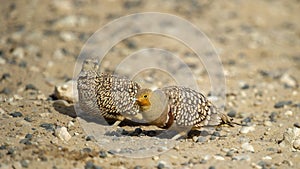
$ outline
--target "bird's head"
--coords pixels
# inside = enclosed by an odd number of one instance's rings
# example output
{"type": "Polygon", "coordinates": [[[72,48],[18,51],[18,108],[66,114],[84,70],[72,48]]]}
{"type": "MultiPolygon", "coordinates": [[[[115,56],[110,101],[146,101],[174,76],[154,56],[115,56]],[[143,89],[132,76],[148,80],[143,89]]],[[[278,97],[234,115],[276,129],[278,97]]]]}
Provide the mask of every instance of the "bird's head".
{"type": "Polygon", "coordinates": [[[137,93],[136,100],[137,104],[143,109],[141,110],[146,110],[150,108],[151,104],[150,99],[152,96],[152,92],[153,94],[152,90],[148,89],[142,89],[137,93]]]}
{"type": "Polygon", "coordinates": [[[158,119],[163,113],[167,111],[167,99],[165,95],[161,90],[157,90],[153,91],[149,89],[142,89],[137,93],[136,100],[137,104],[140,106],[142,115],[143,115],[145,121],[152,121],[158,119]]]}

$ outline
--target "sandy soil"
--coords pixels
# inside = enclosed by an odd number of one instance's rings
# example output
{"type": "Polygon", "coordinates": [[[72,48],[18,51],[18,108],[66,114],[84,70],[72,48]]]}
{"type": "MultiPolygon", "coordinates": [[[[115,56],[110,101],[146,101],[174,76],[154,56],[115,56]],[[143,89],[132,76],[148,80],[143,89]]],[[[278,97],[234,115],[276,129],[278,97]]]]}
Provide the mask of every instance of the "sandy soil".
{"type": "MultiPolygon", "coordinates": [[[[61,0],[47,1],[18,0],[1,2],[0,35],[0,168],[136,168],[300,168],[300,133],[299,129],[300,105],[299,87],[300,73],[300,4],[299,0],[283,1],[276,0],[254,1],[144,1],[127,1],[61,0]],[[104,145],[106,136],[88,137],[89,133],[85,133],[86,126],[72,114],[72,108],[58,108],[53,105],[56,98],[52,96],[55,86],[72,79],[77,58],[84,44],[93,33],[106,24],[122,16],[139,12],[153,12],[151,11],[170,13],[188,20],[202,30],[212,42],[222,61],[226,80],[226,103],[224,111],[245,126],[225,127],[214,130],[204,129],[186,139],[181,139],[174,142],[169,140],[163,141],[150,136],[148,131],[159,130],[150,126],[120,126],[115,134],[123,137],[113,137],[121,140],[120,144],[139,146],[144,149],[151,148],[155,142],[160,146],[152,152],[137,154],[128,150],[123,156],[104,145]],[[59,127],[66,127],[72,138],[67,141],[61,140],[55,133],[59,127]],[[288,128],[294,131],[286,133],[288,128]],[[281,140],[285,132],[285,140],[281,140]]],[[[116,45],[107,55],[107,61],[100,69],[113,71],[117,63],[136,50],[148,47],[164,48],[180,56],[196,73],[197,81],[204,93],[208,95],[210,88],[209,77],[203,65],[194,61],[190,50],[176,40],[164,37],[148,35],[130,38],[116,45]]]]}

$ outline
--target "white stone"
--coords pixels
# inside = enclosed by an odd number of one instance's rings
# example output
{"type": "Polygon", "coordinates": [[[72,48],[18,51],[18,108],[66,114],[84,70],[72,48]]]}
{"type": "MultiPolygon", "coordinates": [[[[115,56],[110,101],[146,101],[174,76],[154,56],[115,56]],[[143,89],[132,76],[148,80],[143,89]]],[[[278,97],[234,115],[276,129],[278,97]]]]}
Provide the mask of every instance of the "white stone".
{"type": "Polygon", "coordinates": [[[5,114],[5,112],[0,106],[0,115],[3,114],[5,114]]]}
{"type": "Polygon", "coordinates": [[[221,161],[225,160],[225,158],[219,155],[215,155],[214,157],[216,160],[220,160],[221,161]]]}
{"type": "Polygon", "coordinates": [[[66,12],[72,11],[73,8],[74,10],[73,6],[72,1],[66,0],[53,0],[51,5],[56,9],[60,10],[61,11],[65,12],[68,11],[66,12]]]}
{"type": "Polygon", "coordinates": [[[281,82],[286,85],[290,87],[297,87],[298,85],[298,84],[295,78],[286,73],[282,75],[280,79],[281,82]]]}
{"type": "Polygon", "coordinates": [[[53,54],[53,56],[57,59],[63,59],[65,55],[63,51],[63,49],[56,49],[53,54]]]}
{"type": "Polygon", "coordinates": [[[55,26],[59,28],[64,27],[70,27],[83,26],[87,23],[88,19],[86,17],[73,15],[69,15],[69,16],[64,17],[59,20],[55,23],[55,26]]]}
{"type": "Polygon", "coordinates": [[[243,147],[241,148],[247,151],[254,152],[255,152],[255,151],[252,145],[247,142],[245,143],[243,143],[241,147],[243,147]]]}
{"type": "Polygon", "coordinates": [[[73,93],[73,85],[76,85],[76,82],[72,80],[71,80],[67,82],[66,83],[61,85],[55,86],[54,93],[55,96],[59,99],[65,100],[72,103],[75,101],[77,101],[78,96],[77,95],[77,91],[76,89],[73,93]]]}
{"type": "Polygon", "coordinates": [[[283,134],[283,138],[280,142],[279,146],[283,147],[287,147],[290,151],[296,151],[300,149],[300,128],[295,127],[293,128],[288,128],[283,134]]]}
{"type": "Polygon", "coordinates": [[[300,150],[300,139],[298,139],[293,142],[293,146],[296,150],[300,150]]]}
{"type": "Polygon", "coordinates": [[[0,57],[0,65],[6,64],[6,60],[0,57]]]}
{"type": "Polygon", "coordinates": [[[67,126],[69,127],[67,128],[70,128],[74,126],[74,123],[71,121],[69,121],[67,126]]]}
{"type": "Polygon", "coordinates": [[[262,156],[262,160],[272,160],[272,157],[268,156],[264,156],[263,158],[262,156]]]}
{"type": "Polygon", "coordinates": [[[264,126],[272,126],[272,122],[270,121],[264,121],[264,126]]]}
{"type": "Polygon", "coordinates": [[[72,137],[67,130],[67,128],[65,127],[58,127],[55,131],[55,135],[59,138],[64,141],[69,141],[71,138],[72,137]]]}
{"type": "Polygon", "coordinates": [[[14,50],[13,49],[12,55],[18,57],[20,59],[24,58],[25,53],[23,48],[19,47],[17,48],[14,50]]]}
{"type": "Polygon", "coordinates": [[[243,161],[241,160],[249,161],[252,159],[247,155],[245,155],[241,154],[243,155],[238,155],[233,157],[232,159],[234,160],[243,161]]]}
{"type": "Polygon", "coordinates": [[[289,110],[284,113],[286,116],[292,116],[293,114],[293,112],[289,110]]]}
{"type": "Polygon", "coordinates": [[[156,161],[160,158],[157,156],[153,156],[152,159],[156,161]]]}
{"type": "Polygon", "coordinates": [[[243,126],[240,130],[239,132],[242,134],[246,134],[250,132],[255,131],[255,127],[253,126],[243,126]]]}
{"type": "Polygon", "coordinates": [[[75,34],[71,32],[67,32],[65,31],[60,33],[60,37],[63,41],[67,42],[76,40],[77,39],[75,34]]]}

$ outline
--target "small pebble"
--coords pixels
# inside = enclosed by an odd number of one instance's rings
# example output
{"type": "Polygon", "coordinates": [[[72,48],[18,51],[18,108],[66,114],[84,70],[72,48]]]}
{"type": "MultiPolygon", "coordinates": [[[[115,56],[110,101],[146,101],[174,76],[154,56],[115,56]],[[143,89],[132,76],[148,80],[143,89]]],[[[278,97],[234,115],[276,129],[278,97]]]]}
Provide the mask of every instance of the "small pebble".
{"type": "Polygon", "coordinates": [[[236,111],[232,110],[230,111],[226,114],[230,117],[236,117],[236,113],[237,115],[236,111]]]}
{"type": "Polygon", "coordinates": [[[214,131],[212,135],[218,137],[220,137],[220,133],[216,131],[214,131]]]}
{"type": "Polygon", "coordinates": [[[67,128],[65,127],[59,127],[55,130],[54,134],[59,138],[64,141],[69,141],[71,138],[72,137],[67,130],[67,128]]]}
{"type": "Polygon", "coordinates": [[[293,107],[300,108],[300,103],[298,103],[293,105],[295,106],[293,107]]]}
{"type": "Polygon", "coordinates": [[[96,165],[91,161],[87,161],[89,162],[86,162],[84,169],[101,169],[103,168],[96,165]]]}
{"type": "Polygon", "coordinates": [[[220,155],[216,155],[213,157],[217,160],[218,160],[222,161],[226,159],[220,155]]]}
{"type": "Polygon", "coordinates": [[[30,134],[26,134],[25,138],[30,139],[32,139],[32,136],[34,135],[30,134]]]}
{"type": "Polygon", "coordinates": [[[289,166],[293,166],[293,162],[289,160],[282,160],[284,161],[281,163],[286,164],[289,166]]]}
{"type": "Polygon", "coordinates": [[[160,158],[157,156],[153,156],[152,159],[156,161],[160,158]]]}
{"type": "Polygon", "coordinates": [[[86,139],[86,141],[96,141],[95,137],[93,136],[87,136],[86,139]]]}
{"type": "Polygon", "coordinates": [[[276,119],[278,115],[277,112],[272,112],[270,116],[269,117],[271,122],[276,122],[276,119]]]}
{"type": "Polygon", "coordinates": [[[232,157],[232,160],[243,161],[243,160],[248,161],[250,161],[250,157],[247,155],[240,155],[232,157]]]}
{"type": "Polygon", "coordinates": [[[276,151],[276,149],[271,147],[266,149],[268,151],[276,151]]]}
{"type": "Polygon", "coordinates": [[[11,115],[11,116],[15,118],[16,117],[22,117],[24,115],[20,112],[14,112],[9,114],[11,115]]]}
{"type": "Polygon", "coordinates": [[[27,116],[23,119],[28,122],[32,122],[32,118],[27,116]]]}
{"type": "Polygon", "coordinates": [[[264,126],[272,126],[272,122],[270,121],[264,121],[264,126]]]}
{"type": "Polygon", "coordinates": [[[180,149],[179,145],[175,145],[174,148],[174,150],[178,150],[176,151],[180,150],[180,149]]]}
{"type": "Polygon", "coordinates": [[[241,87],[242,90],[245,90],[250,88],[251,87],[247,84],[243,84],[241,87]]]}
{"type": "Polygon", "coordinates": [[[142,169],[142,167],[138,165],[133,168],[135,169],[142,169]]]}
{"type": "Polygon", "coordinates": [[[159,147],[157,151],[160,152],[164,152],[168,150],[168,148],[163,146],[161,147],[159,147]]]}
{"type": "Polygon", "coordinates": [[[282,75],[280,79],[280,80],[286,87],[290,88],[294,88],[298,86],[298,83],[295,78],[286,73],[282,75]]]}
{"type": "Polygon", "coordinates": [[[194,142],[197,142],[198,137],[197,136],[193,136],[192,139],[194,142]]]}
{"type": "Polygon", "coordinates": [[[257,165],[262,167],[264,169],[269,168],[267,166],[268,164],[264,161],[259,161],[257,164],[257,165]]]}
{"type": "Polygon", "coordinates": [[[86,147],[87,148],[83,148],[82,151],[82,152],[87,153],[89,153],[93,151],[91,149],[86,147]]]}
{"type": "Polygon", "coordinates": [[[255,128],[252,126],[243,126],[240,130],[239,132],[243,134],[246,134],[252,131],[255,131],[255,128]]]}
{"type": "Polygon", "coordinates": [[[264,156],[263,158],[262,156],[262,160],[272,160],[272,157],[268,156],[264,156]]]}
{"type": "Polygon", "coordinates": [[[8,73],[4,73],[0,79],[0,81],[5,80],[11,77],[12,76],[8,73]]]}
{"type": "Polygon", "coordinates": [[[201,164],[206,164],[207,162],[207,160],[203,159],[202,159],[198,162],[201,164]]]}
{"type": "Polygon", "coordinates": [[[28,160],[21,160],[20,163],[23,168],[28,168],[29,162],[28,160]]]}
{"type": "Polygon", "coordinates": [[[202,143],[207,141],[206,137],[200,136],[199,136],[196,142],[198,142],[202,143]]]}
{"type": "Polygon", "coordinates": [[[9,148],[7,152],[7,155],[13,155],[15,153],[15,149],[11,148],[9,148]]]}
{"type": "Polygon", "coordinates": [[[43,156],[39,156],[39,160],[40,158],[42,162],[43,160],[44,162],[49,160],[46,158],[48,157],[46,157],[42,155],[43,156]]]}
{"type": "Polygon", "coordinates": [[[235,154],[234,153],[233,151],[228,151],[226,154],[226,156],[231,157],[235,154]]]}
{"type": "Polygon", "coordinates": [[[296,139],[293,143],[293,147],[297,150],[300,150],[300,139],[296,139]]]}
{"type": "Polygon", "coordinates": [[[299,122],[295,122],[297,123],[294,123],[294,127],[300,128],[300,123],[299,122]]]}
{"type": "Polygon", "coordinates": [[[99,153],[99,157],[102,158],[106,158],[107,157],[107,153],[104,151],[100,151],[99,153]]]}
{"type": "Polygon", "coordinates": [[[210,138],[210,140],[214,140],[218,137],[212,135],[210,138]]]}
{"type": "Polygon", "coordinates": [[[246,123],[251,123],[252,119],[251,121],[251,117],[246,117],[246,118],[242,120],[242,123],[248,124],[246,123]]]}
{"type": "Polygon", "coordinates": [[[21,139],[19,143],[22,144],[28,145],[32,145],[31,141],[29,140],[31,139],[26,138],[25,139],[21,139]]]}
{"type": "Polygon", "coordinates": [[[22,68],[26,68],[27,66],[27,62],[25,61],[21,61],[18,66],[22,68]]]}
{"type": "Polygon", "coordinates": [[[241,146],[244,150],[252,152],[255,152],[253,146],[247,142],[245,144],[244,142],[241,146]]]}
{"type": "Polygon", "coordinates": [[[200,133],[200,136],[206,137],[206,136],[210,135],[208,131],[204,130],[203,129],[200,133]]]}
{"type": "Polygon", "coordinates": [[[67,125],[68,129],[69,129],[74,126],[74,123],[71,121],[69,121],[67,125]]]}
{"type": "Polygon", "coordinates": [[[8,147],[5,145],[1,145],[0,148],[0,150],[4,150],[8,147]]]}
{"type": "Polygon", "coordinates": [[[20,59],[24,58],[25,52],[23,48],[19,47],[18,47],[14,49],[12,53],[12,55],[18,57],[20,59]]]}
{"type": "Polygon", "coordinates": [[[50,131],[54,131],[54,125],[49,123],[44,123],[39,126],[45,129],[50,131]]]}
{"type": "Polygon", "coordinates": [[[0,57],[0,65],[2,65],[6,64],[6,60],[4,58],[0,57]]]}
{"type": "Polygon", "coordinates": [[[110,154],[114,155],[115,154],[119,152],[118,150],[108,150],[107,152],[110,154]]]}
{"type": "Polygon", "coordinates": [[[5,113],[5,112],[0,106],[0,115],[5,113]]]}
{"type": "Polygon", "coordinates": [[[274,108],[281,108],[285,106],[285,105],[289,105],[292,104],[292,101],[280,101],[276,103],[275,102],[274,108]]]}
{"type": "Polygon", "coordinates": [[[209,166],[209,169],[216,169],[216,167],[214,166],[209,166]]]}
{"type": "Polygon", "coordinates": [[[284,115],[288,116],[292,116],[293,114],[293,112],[289,110],[285,112],[284,115]]]}
{"type": "Polygon", "coordinates": [[[39,90],[32,84],[28,84],[25,86],[25,90],[39,90]]]}
{"type": "Polygon", "coordinates": [[[157,169],[161,169],[165,168],[165,162],[164,161],[160,161],[157,166],[157,169]]]}
{"type": "Polygon", "coordinates": [[[72,32],[67,32],[65,31],[60,33],[60,37],[63,41],[67,42],[76,40],[77,39],[76,35],[72,32]]]}
{"type": "Polygon", "coordinates": [[[11,94],[12,92],[10,88],[6,87],[4,87],[0,92],[1,93],[7,95],[11,94]]]}

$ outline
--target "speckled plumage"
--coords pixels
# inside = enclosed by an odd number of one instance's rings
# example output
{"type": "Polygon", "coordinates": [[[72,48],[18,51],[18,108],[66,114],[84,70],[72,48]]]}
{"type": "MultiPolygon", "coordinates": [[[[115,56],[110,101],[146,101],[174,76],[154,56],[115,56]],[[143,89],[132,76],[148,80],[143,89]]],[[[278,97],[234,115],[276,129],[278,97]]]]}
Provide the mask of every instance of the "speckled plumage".
{"type": "Polygon", "coordinates": [[[128,79],[128,78],[115,75],[107,74],[98,72],[98,65],[92,60],[85,60],[83,64],[82,69],[80,73],[77,81],[77,85],[79,100],[79,104],[81,109],[85,112],[91,115],[100,115],[107,119],[110,119],[120,121],[124,120],[125,116],[132,116],[136,114],[139,110],[139,108],[135,101],[135,96],[140,86],[136,83],[128,79]]]}
{"type": "Polygon", "coordinates": [[[227,116],[218,111],[216,107],[202,94],[196,91],[189,88],[177,86],[169,86],[152,92],[151,90],[147,89],[141,89],[137,96],[138,103],[141,107],[141,113],[150,123],[162,128],[168,128],[174,123],[178,126],[188,127],[195,128],[199,128],[203,126],[215,126],[224,123],[230,124],[230,121],[227,116]],[[158,103],[165,99],[158,99],[164,95],[167,102],[165,105],[158,103]],[[150,114],[154,114],[155,118],[147,118],[150,114]],[[149,104],[147,101],[148,98],[149,104]]]}

